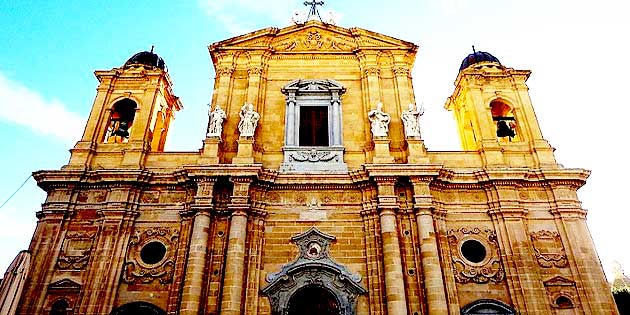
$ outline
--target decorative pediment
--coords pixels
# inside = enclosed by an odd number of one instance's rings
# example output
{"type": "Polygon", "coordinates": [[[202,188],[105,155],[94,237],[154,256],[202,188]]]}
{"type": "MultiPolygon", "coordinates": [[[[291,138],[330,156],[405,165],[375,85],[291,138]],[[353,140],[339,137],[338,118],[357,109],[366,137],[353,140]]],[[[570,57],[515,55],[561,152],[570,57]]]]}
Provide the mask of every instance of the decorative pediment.
{"type": "Polygon", "coordinates": [[[547,286],[574,286],[575,282],[569,279],[565,278],[561,276],[557,276],[552,278],[545,281],[544,280],[544,285],[547,286]]]}
{"type": "Polygon", "coordinates": [[[352,53],[359,49],[397,49],[414,51],[418,48],[415,44],[384,35],[359,28],[353,28],[349,29],[316,21],[310,21],[304,24],[291,26],[280,29],[274,28],[267,28],[212,44],[209,49],[213,57],[216,52],[224,50],[252,50],[256,49],[269,50],[276,52],[341,52],[352,53]]]}
{"type": "Polygon", "coordinates": [[[79,291],[81,288],[81,284],[78,283],[72,280],[66,278],[52,283],[48,285],[48,290],[56,290],[75,291],[79,291]]]}
{"type": "Polygon", "coordinates": [[[282,88],[282,92],[286,94],[292,92],[306,92],[304,93],[313,92],[319,92],[340,91],[341,93],[345,92],[345,87],[339,83],[333,80],[329,79],[311,80],[313,79],[298,79],[291,82],[282,88]]]}

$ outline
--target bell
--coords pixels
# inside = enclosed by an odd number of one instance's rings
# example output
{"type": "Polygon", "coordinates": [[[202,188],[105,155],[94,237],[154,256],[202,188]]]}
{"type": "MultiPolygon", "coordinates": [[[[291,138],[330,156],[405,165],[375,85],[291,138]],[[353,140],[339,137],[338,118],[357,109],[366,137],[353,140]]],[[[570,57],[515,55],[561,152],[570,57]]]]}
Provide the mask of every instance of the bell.
{"type": "Polygon", "coordinates": [[[124,138],[128,138],[129,136],[128,128],[129,130],[128,123],[125,121],[120,122],[118,129],[114,132],[115,137],[116,136],[119,136],[124,138]]]}
{"type": "Polygon", "coordinates": [[[502,120],[501,120],[497,122],[497,137],[509,137],[511,138],[515,136],[515,134],[514,130],[509,127],[506,121],[502,120]]]}

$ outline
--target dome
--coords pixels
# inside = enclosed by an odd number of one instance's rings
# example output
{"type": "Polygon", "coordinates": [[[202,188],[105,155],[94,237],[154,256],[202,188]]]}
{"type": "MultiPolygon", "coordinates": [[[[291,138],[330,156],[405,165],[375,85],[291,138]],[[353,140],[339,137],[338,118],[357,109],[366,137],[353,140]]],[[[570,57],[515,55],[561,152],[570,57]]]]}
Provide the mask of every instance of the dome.
{"type": "Polygon", "coordinates": [[[136,65],[141,65],[145,66],[156,67],[163,70],[166,70],[166,66],[164,60],[160,57],[157,54],[153,53],[153,49],[150,51],[145,51],[137,53],[127,60],[123,67],[126,67],[136,65]]]}
{"type": "Polygon", "coordinates": [[[473,53],[468,55],[462,62],[459,71],[461,71],[467,68],[472,65],[483,62],[494,62],[500,64],[500,61],[495,57],[491,54],[486,52],[480,51],[474,51],[473,53]]]}

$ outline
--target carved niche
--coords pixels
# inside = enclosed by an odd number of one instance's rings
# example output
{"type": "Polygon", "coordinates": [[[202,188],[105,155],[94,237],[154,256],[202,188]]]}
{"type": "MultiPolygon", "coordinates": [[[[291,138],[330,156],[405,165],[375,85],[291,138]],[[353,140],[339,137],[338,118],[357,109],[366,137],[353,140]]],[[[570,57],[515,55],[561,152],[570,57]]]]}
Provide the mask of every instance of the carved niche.
{"type": "Polygon", "coordinates": [[[530,235],[535,256],[538,263],[541,267],[548,268],[554,267],[563,268],[568,266],[567,256],[560,237],[559,233],[545,230],[535,232],[531,232],[530,235]]]}
{"type": "Polygon", "coordinates": [[[358,295],[368,292],[360,285],[362,277],[358,274],[351,274],[345,266],[339,264],[332,260],[329,254],[330,245],[336,238],[320,231],[313,226],[307,231],[291,238],[292,242],[299,247],[299,255],[295,260],[283,266],[279,272],[268,274],[266,278],[268,283],[261,292],[269,297],[273,315],[286,315],[289,311],[289,304],[292,297],[301,289],[317,287],[324,289],[333,294],[337,301],[341,315],[354,315],[358,295]]]}
{"type": "Polygon", "coordinates": [[[157,280],[162,284],[170,283],[173,277],[175,262],[175,256],[179,238],[178,230],[156,227],[142,230],[136,230],[129,243],[126,255],[126,261],[123,268],[123,281],[130,284],[137,283],[150,283],[157,280]]]}
{"type": "Polygon", "coordinates": [[[87,265],[91,254],[93,243],[95,233],[79,232],[69,232],[66,236],[63,243],[62,248],[56,263],[57,268],[61,270],[83,270],[87,265]]]}
{"type": "Polygon", "coordinates": [[[468,228],[461,228],[456,230],[452,229],[447,232],[450,248],[455,279],[458,283],[485,283],[492,282],[497,283],[502,282],[505,278],[505,272],[500,259],[499,250],[497,239],[496,232],[490,229],[468,228]]]}

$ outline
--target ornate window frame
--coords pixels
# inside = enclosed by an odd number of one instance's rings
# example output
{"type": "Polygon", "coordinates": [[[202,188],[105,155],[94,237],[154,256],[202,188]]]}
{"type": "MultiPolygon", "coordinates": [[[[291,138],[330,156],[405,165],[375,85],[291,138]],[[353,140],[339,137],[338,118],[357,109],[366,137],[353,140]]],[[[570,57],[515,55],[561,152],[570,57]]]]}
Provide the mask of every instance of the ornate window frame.
{"type": "Polygon", "coordinates": [[[286,97],[285,144],[283,148],[284,156],[280,171],[287,173],[329,172],[336,173],[347,172],[348,168],[343,160],[344,149],[342,135],[341,96],[346,90],[344,86],[332,79],[297,79],[284,86],[281,91],[286,97]],[[328,146],[299,146],[300,114],[301,106],[327,106],[328,112],[328,146]]]}

